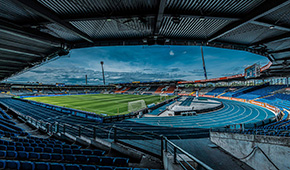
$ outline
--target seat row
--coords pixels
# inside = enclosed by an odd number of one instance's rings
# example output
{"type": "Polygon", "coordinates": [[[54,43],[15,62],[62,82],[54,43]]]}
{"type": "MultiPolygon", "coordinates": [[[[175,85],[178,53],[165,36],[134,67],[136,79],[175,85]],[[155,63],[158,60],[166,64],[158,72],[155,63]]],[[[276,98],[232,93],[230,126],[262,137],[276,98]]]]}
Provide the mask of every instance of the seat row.
{"type": "Polygon", "coordinates": [[[85,164],[109,165],[120,166],[127,166],[130,159],[126,158],[118,157],[98,156],[89,155],[91,156],[84,155],[80,155],[62,154],[40,153],[32,152],[18,151],[0,151],[0,158],[3,159],[10,159],[29,160],[33,160],[54,161],[63,162],[75,162],[85,164]]]}
{"type": "Polygon", "coordinates": [[[51,144],[55,145],[57,144],[62,145],[66,143],[59,141],[48,140],[32,139],[21,138],[15,137],[11,137],[12,140],[19,142],[23,142],[36,143],[40,143],[51,144]]]}
{"type": "Polygon", "coordinates": [[[53,138],[41,138],[33,136],[27,136],[27,139],[39,140],[44,141],[49,141],[62,142],[58,140],[53,138]]]}
{"type": "Polygon", "coordinates": [[[18,131],[16,132],[12,132],[1,130],[0,131],[0,135],[2,135],[6,137],[22,136],[25,136],[30,135],[26,132],[22,132],[18,131]]]}
{"type": "Polygon", "coordinates": [[[60,148],[40,147],[24,146],[23,146],[5,145],[0,145],[0,150],[18,151],[36,152],[54,153],[65,154],[75,154],[92,155],[96,155],[101,156],[105,154],[105,151],[100,150],[82,149],[78,149],[60,148]]]}
{"type": "MultiPolygon", "coordinates": [[[[7,160],[0,160],[0,169],[4,169],[29,170],[132,170],[132,168],[128,167],[119,167],[105,166],[85,165],[72,164],[58,163],[37,162],[22,161],[8,160],[7,160]]],[[[139,170],[135,168],[134,170],[139,170]]],[[[144,170],[148,170],[146,169],[141,169],[144,170]]]]}

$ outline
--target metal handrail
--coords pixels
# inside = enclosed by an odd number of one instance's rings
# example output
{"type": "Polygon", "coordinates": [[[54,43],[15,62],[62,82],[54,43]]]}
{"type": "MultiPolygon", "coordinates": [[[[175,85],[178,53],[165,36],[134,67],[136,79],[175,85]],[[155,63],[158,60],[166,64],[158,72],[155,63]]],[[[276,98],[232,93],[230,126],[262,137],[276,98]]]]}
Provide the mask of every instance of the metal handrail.
{"type": "MultiPolygon", "coordinates": [[[[163,138],[166,142],[167,143],[168,143],[174,147],[174,157],[176,160],[176,153],[178,149],[181,153],[182,153],[186,155],[188,157],[193,160],[198,164],[200,165],[207,170],[213,170],[213,169],[204,163],[193,156],[187,152],[182,149],[178,146],[169,140],[168,141],[167,137],[163,137],[163,138]]],[[[167,150],[167,148],[164,149],[167,150]]],[[[165,145],[167,145],[166,143],[165,145]]]]}

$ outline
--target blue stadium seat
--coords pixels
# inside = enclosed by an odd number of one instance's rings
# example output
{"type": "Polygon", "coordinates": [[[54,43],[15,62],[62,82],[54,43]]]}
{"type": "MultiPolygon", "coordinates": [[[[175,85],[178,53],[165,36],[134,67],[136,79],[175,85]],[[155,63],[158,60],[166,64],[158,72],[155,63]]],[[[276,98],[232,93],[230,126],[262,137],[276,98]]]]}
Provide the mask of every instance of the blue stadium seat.
{"type": "Polygon", "coordinates": [[[105,153],[105,151],[99,150],[93,150],[93,155],[103,156],[105,153]]]}
{"type": "Polygon", "coordinates": [[[26,147],[27,146],[31,146],[31,144],[26,142],[21,143],[24,144],[22,145],[26,147]]]}
{"type": "Polygon", "coordinates": [[[63,154],[72,154],[72,150],[70,149],[67,148],[63,149],[63,154]]]}
{"type": "Polygon", "coordinates": [[[62,145],[57,144],[53,146],[55,147],[53,148],[62,148],[62,145]]]}
{"type": "Polygon", "coordinates": [[[102,164],[111,165],[115,164],[114,163],[114,158],[112,157],[104,157],[100,158],[102,159],[102,164]]]}
{"type": "Polygon", "coordinates": [[[40,154],[38,153],[32,152],[30,153],[29,154],[29,158],[32,159],[40,159],[40,154]]]}
{"type": "Polygon", "coordinates": [[[54,148],[54,153],[58,153],[62,154],[63,153],[63,149],[59,148],[54,148]]]}
{"type": "Polygon", "coordinates": [[[66,170],[80,170],[81,169],[79,165],[73,164],[66,164],[65,167],[66,170]]]}
{"type": "Polygon", "coordinates": [[[25,160],[29,158],[29,153],[24,151],[19,151],[18,154],[18,159],[22,159],[25,160]]]}
{"type": "Polygon", "coordinates": [[[63,164],[55,163],[50,163],[50,169],[53,170],[65,170],[65,166],[63,164]]]}
{"type": "Polygon", "coordinates": [[[28,152],[34,152],[34,147],[29,146],[25,146],[25,151],[28,152]]]}
{"type": "Polygon", "coordinates": [[[128,167],[117,167],[113,170],[132,170],[132,168],[128,167]]]}
{"type": "Polygon", "coordinates": [[[7,148],[7,150],[14,151],[16,151],[16,147],[14,146],[8,145],[7,148]]]}
{"type": "Polygon", "coordinates": [[[39,147],[46,147],[46,144],[42,143],[38,144],[39,147]]]}
{"type": "Polygon", "coordinates": [[[129,159],[125,158],[115,158],[114,163],[114,165],[127,166],[129,161],[129,159]]]}
{"type": "Polygon", "coordinates": [[[25,149],[25,147],[21,146],[17,146],[16,149],[16,151],[24,151],[25,149]]]}
{"type": "Polygon", "coordinates": [[[17,158],[17,154],[18,155],[16,151],[7,151],[6,154],[6,158],[13,159],[17,158]]]}
{"type": "Polygon", "coordinates": [[[71,146],[67,144],[65,144],[61,146],[63,147],[61,148],[71,148],[71,146]]]}
{"type": "Polygon", "coordinates": [[[30,146],[34,147],[38,147],[38,144],[36,143],[30,143],[30,146]]]}
{"type": "Polygon", "coordinates": [[[5,145],[0,145],[0,150],[7,150],[7,146],[5,145]]]}
{"type": "Polygon", "coordinates": [[[96,166],[92,165],[83,165],[81,166],[82,170],[97,170],[96,166]]]}
{"type": "Polygon", "coordinates": [[[51,153],[53,153],[53,148],[46,147],[45,149],[44,147],[44,152],[51,153]]]}
{"type": "Polygon", "coordinates": [[[18,146],[23,146],[23,143],[21,142],[15,142],[15,145],[18,146]]]}
{"type": "Polygon", "coordinates": [[[54,148],[56,146],[53,144],[47,144],[46,147],[54,148]]]}
{"type": "Polygon", "coordinates": [[[43,152],[45,150],[43,148],[39,147],[35,147],[34,150],[34,152],[43,152]]]}
{"type": "MultiPolygon", "coordinates": [[[[5,169],[6,167],[6,161],[4,160],[0,160],[0,169],[5,169]]],[[[88,168],[88,170],[89,170],[89,169],[88,168]]]]}
{"type": "Polygon", "coordinates": [[[50,153],[41,153],[40,155],[40,159],[51,160],[51,156],[52,157],[50,153]]]}
{"type": "Polygon", "coordinates": [[[75,157],[77,162],[83,162],[84,163],[88,161],[88,157],[83,155],[76,155],[75,157]]]}
{"type": "Polygon", "coordinates": [[[64,159],[63,155],[59,154],[52,154],[52,158],[50,159],[55,160],[56,160],[60,161],[64,159]]]}
{"type": "Polygon", "coordinates": [[[92,155],[93,153],[93,151],[89,149],[83,149],[82,151],[84,155],[92,155]]]}
{"type": "Polygon", "coordinates": [[[17,161],[7,160],[6,163],[6,168],[11,169],[20,169],[20,165],[19,161],[17,161]]]}
{"type": "Polygon", "coordinates": [[[74,155],[68,154],[64,154],[66,155],[62,155],[64,156],[64,160],[66,161],[70,161],[71,162],[75,161],[75,159],[74,155]]]}
{"type": "Polygon", "coordinates": [[[69,148],[74,149],[80,149],[81,147],[81,146],[73,144],[69,146],[71,147],[69,148]]]}
{"type": "Polygon", "coordinates": [[[114,167],[108,166],[98,166],[98,170],[114,170],[114,167]]]}
{"type": "Polygon", "coordinates": [[[4,151],[0,150],[0,158],[5,158],[6,156],[6,151],[4,151]]]}
{"type": "Polygon", "coordinates": [[[4,140],[0,140],[0,145],[4,145],[5,140],[4,142],[4,140]]]}
{"type": "Polygon", "coordinates": [[[21,170],[34,170],[35,168],[35,166],[33,162],[20,162],[20,164],[21,170]]]}
{"type": "Polygon", "coordinates": [[[37,162],[33,163],[35,164],[35,169],[38,170],[50,170],[50,167],[48,163],[42,162],[37,162]]]}
{"type": "Polygon", "coordinates": [[[82,154],[82,151],[79,149],[74,149],[72,150],[73,154],[82,154]]]}
{"type": "Polygon", "coordinates": [[[101,158],[98,156],[91,156],[90,158],[89,156],[88,162],[91,163],[99,164],[101,162],[101,158]]]}

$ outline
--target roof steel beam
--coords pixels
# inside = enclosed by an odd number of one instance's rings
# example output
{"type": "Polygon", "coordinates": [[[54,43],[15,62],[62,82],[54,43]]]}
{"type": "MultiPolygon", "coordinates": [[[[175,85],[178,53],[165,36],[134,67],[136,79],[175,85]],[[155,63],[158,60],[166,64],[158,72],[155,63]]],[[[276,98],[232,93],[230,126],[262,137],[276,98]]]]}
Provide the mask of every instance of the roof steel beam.
{"type": "Polygon", "coordinates": [[[13,23],[0,19],[1,24],[0,25],[0,32],[3,33],[11,35],[28,40],[43,44],[50,46],[56,47],[60,47],[62,43],[61,40],[58,39],[48,34],[42,33],[35,29],[25,29],[22,27],[13,23]]]}
{"type": "Polygon", "coordinates": [[[34,0],[26,1],[28,0],[13,0],[15,3],[25,7],[26,8],[34,12],[40,16],[63,27],[77,36],[91,43],[93,43],[93,42],[89,36],[75,27],[69,23],[64,21],[58,17],[55,13],[34,0]]]}
{"type": "Polygon", "coordinates": [[[158,12],[155,23],[154,33],[156,36],[159,32],[159,30],[161,26],[161,24],[163,17],[166,4],[166,0],[159,0],[159,5],[158,12]]]}
{"type": "Polygon", "coordinates": [[[271,51],[268,53],[272,54],[279,53],[290,52],[290,48],[288,48],[284,49],[275,51],[271,51]]]}
{"type": "Polygon", "coordinates": [[[8,46],[6,45],[0,44],[0,51],[4,51],[12,53],[25,55],[35,57],[43,57],[39,54],[38,54],[33,51],[27,50],[28,49],[23,49],[15,47],[8,46]]]}
{"type": "Polygon", "coordinates": [[[270,30],[270,28],[273,29],[284,31],[290,32],[290,28],[289,27],[281,26],[274,24],[268,23],[264,21],[251,21],[250,23],[257,25],[268,27],[270,30]]]}
{"type": "MultiPolygon", "coordinates": [[[[79,16],[70,18],[64,18],[63,20],[67,22],[78,21],[93,21],[98,20],[117,19],[136,18],[141,17],[141,15],[136,14],[133,14],[129,15],[118,15],[108,16],[88,17],[83,17],[79,16]]],[[[234,17],[221,16],[201,15],[181,14],[177,14],[163,13],[163,17],[167,17],[178,16],[184,18],[193,18],[216,19],[223,20],[236,21],[241,20],[240,18],[234,17]]],[[[273,23],[257,20],[255,21],[250,21],[250,23],[257,25],[268,27],[270,28],[271,26],[274,30],[289,31],[290,33],[290,28],[288,27],[277,25],[273,23]]],[[[27,23],[23,24],[23,26],[28,27],[36,26],[39,25],[48,24],[52,22],[42,21],[41,22],[33,23],[27,23]]],[[[156,15],[152,14],[144,14],[146,15],[142,15],[142,17],[152,18],[156,18],[156,15]]]]}
{"type": "Polygon", "coordinates": [[[277,61],[282,60],[290,60],[290,56],[286,57],[274,59],[277,61]]]}
{"type": "Polygon", "coordinates": [[[0,63],[7,63],[21,65],[26,65],[26,63],[24,62],[12,60],[2,59],[0,56],[0,63]]]}
{"type": "Polygon", "coordinates": [[[258,19],[266,15],[283,7],[289,4],[290,4],[290,0],[274,0],[276,1],[270,0],[266,0],[265,2],[258,7],[253,10],[248,14],[247,13],[246,17],[233,23],[226,26],[224,28],[217,32],[208,39],[208,43],[209,42],[213,41],[241,27],[250,22],[258,19]]]}
{"type": "Polygon", "coordinates": [[[12,73],[14,71],[4,69],[3,70],[1,66],[0,68],[0,72],[3,73],[12,73]]]}
{"type": "Polygon", "coordinates": [[[11,71],[9,70],[13,71],[17,70],[21,70],[22,68],[14,66],[10,66],[4,65],[5,66],[1,65],[0,64],[0,69],[8,70],[11,71]]]}
{"type": "Polygon", "coordinates": [[[266,44],[269,43],[281,41],[285,40],[290,39],[290,33],[284,33],[286,34],[282,34],[274,37],[269,38],[253,43],[252,45],[266,44]]]}

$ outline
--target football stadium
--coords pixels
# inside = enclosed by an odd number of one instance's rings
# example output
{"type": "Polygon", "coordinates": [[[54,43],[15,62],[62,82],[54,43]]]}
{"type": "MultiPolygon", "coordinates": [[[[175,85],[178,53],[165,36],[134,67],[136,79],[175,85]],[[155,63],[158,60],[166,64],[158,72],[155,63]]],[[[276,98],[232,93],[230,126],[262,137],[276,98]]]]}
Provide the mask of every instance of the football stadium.
{"type": "Polygon", "coordinates": [[[286,170],[290,170],[290,64],[290,0],[59,0],[0,0],[0,169],[43,170],[218,170],[286,170]],[[85,63],[80,69],[76,69],[80,63],[85,63]]]}

